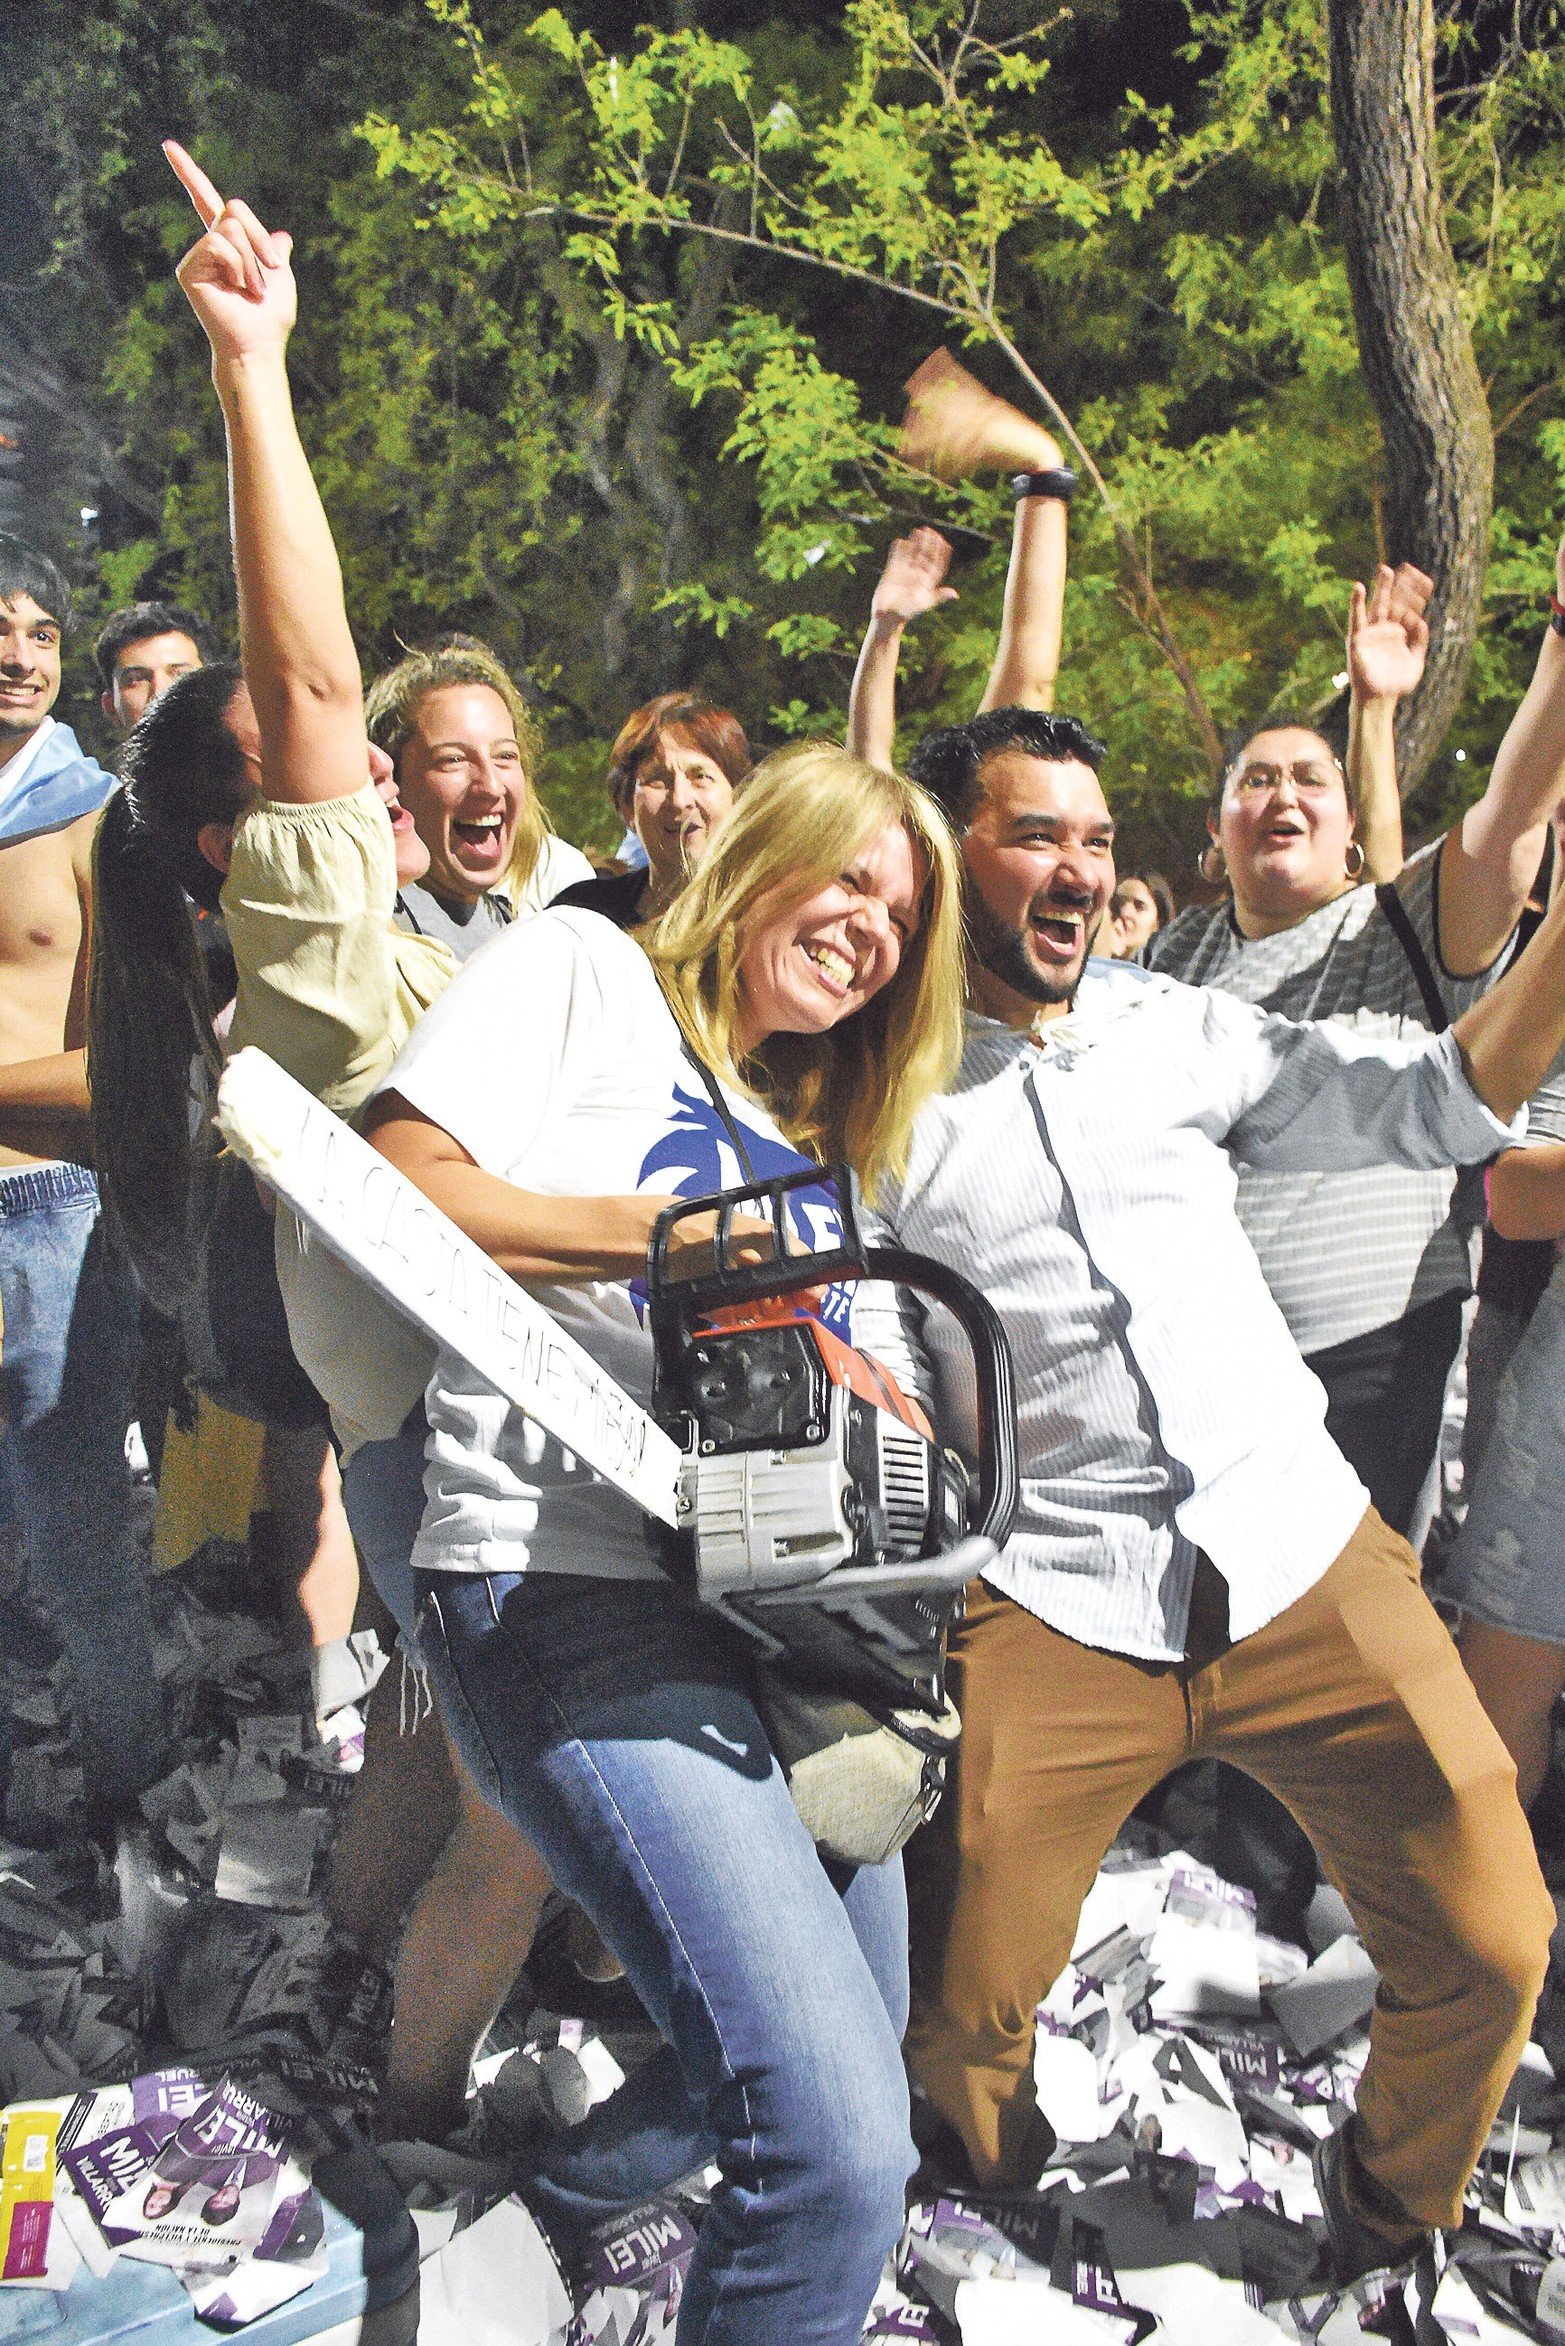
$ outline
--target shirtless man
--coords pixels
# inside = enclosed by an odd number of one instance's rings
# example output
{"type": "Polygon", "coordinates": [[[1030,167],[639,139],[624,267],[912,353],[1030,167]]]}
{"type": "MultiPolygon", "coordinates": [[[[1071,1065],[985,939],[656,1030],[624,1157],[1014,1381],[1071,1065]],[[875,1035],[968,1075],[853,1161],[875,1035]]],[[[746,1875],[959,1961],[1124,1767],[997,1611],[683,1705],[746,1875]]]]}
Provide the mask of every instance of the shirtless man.
{"type": "MultiPolygon", "coordinates": [[[[50,713],[58,695],[69,594],[55,565],[0,532],[0,1310],[0,1480],[28,1558],[30,1588],[70,1660],[89,1806],[102,1819],[125,1807],[164,1764],[164,1722],[153,1666],[144,1572],[126,1536],[128,1480],[124,1456],[138,1313],[129,1274],[100,1227],[96,1184],[86,1165],[83,1079],[91,849],[98,813],[116,784],[50,713]]],[[[10,1730],[0,1720],[0,1778],[8,1772],[10,1730]]]]}

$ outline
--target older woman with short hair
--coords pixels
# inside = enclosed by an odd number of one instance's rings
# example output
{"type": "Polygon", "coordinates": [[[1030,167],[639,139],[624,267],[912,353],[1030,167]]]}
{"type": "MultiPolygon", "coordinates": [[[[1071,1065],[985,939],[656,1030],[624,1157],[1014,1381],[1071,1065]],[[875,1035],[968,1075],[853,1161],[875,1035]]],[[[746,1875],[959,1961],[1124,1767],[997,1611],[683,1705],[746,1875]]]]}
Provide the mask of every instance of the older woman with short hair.
{"type": "Polygon", "coordinates": [[[741,723],[731,712],[687,693],[669,692],[640,707],[623,725],[610,754],[609,786],[615,809],[645,854],[646,863],[623,871],[607,871],[563,891],[559,901],[596,911],[623,927],[640,925],[664,911],[700,863],[752,768],[751,752],[741,723]]]}

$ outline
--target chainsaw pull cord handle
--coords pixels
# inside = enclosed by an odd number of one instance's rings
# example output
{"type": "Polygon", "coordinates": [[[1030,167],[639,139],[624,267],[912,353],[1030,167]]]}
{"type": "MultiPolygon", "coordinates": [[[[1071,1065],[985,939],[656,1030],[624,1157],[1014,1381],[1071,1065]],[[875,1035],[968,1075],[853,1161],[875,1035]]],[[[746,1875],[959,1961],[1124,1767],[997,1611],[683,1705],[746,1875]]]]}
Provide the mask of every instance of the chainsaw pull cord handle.
{"type": "Polygon", "coordinates": [[[980,1290],[949,1266],[897,1247],[870,1246],[864,1253],[865,1275],[935,1299],[951,1313],[966,1338],[973,1361],[977,1403],[979,1500],[982,1518],[972,1526],[972,1536],[987,1538],[1001,1548],[1011,1532],[1019,1500],[1019,1475],[1016,1387],[1013,1355],[1000,1317],[980,1290]]]}

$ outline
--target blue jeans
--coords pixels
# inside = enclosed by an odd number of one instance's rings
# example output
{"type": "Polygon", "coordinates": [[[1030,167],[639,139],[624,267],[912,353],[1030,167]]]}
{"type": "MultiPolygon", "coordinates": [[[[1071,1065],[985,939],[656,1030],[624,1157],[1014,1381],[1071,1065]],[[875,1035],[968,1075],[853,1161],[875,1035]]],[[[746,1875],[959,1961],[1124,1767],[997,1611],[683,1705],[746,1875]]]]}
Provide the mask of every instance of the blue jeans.
{"type": "Polygon", "coordinates": [[[425,1503],[424,1460],[429,1428],[422,1400],[393,1437],[363,1444],[348,1457],[342,1473],[345,1510],[370,1583],[393,1617],[406,1648],[415,1645],[415,1610],[411,1556],[421,1526],[425,1503]]]}
{"type": "Polygon", "coordinates": [[[124,1453],[138,1345],[138,1303],[129,1267],[101,1224],[95,1178],[84,1168],[58,1163],[0,1175],[0,1388],[5,1414],[0,1471],[27,1550],[30,1588],[49,1619],[70,1662],[89,1803],[109,1807],[127,1803],[162,1771],[167,1757],[162,1700],[154,1671],[145,1564],[128,1537],[129,1480],[124,1453]]]}
{"type": "Polygon", "coordinates": [[[1557,1270],[1498,1382],[1491,1435],[1470,1490],[1467,1512],[1438,1591],[1466,1617],[1536,1642],[1565,1646],[1565,1275],[1557,1270]]]}
{"type": "Polygon", "coordinates": [[[906,2017],[906,1907],[899,1862],[830,1876],[798,1818],[746,1687],[743,1662],[723,1625],[684,1603],[669,1586],[540,1574],[471,1577],[418,1572],[419,1639],[449,1727],[481,1789],[538,1848],[558,1886],[583,1906],[620,1960],[665,2041],[665,2051],[540,2160],[535,2195],[544,2219],[576,2218],[626,2203],[715,2156],[723,2172],[689,2274],[679,2320],[679,2346],[855,2346],[884,2259],[899,2234],[912,2158],[900,2040],[906,2017]]]}

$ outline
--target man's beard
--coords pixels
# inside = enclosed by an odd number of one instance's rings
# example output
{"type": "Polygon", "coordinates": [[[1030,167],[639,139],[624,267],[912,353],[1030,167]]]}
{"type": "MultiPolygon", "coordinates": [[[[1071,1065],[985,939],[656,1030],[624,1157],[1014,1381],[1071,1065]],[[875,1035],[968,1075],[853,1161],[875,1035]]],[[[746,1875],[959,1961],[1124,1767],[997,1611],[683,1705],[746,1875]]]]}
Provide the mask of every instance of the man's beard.
{"type": "Polygon", "coordinates": [[[1070,1004],[1081,980],[1081,963],[1068,973],[1046,974],[1029,956],[1023,936],[997,919],[970,878],[965,896],[964,913],[969,951],[986,971],[1020,997],[1043,1006],[1070,1004]]]}
{"type": "Polygon", "coordinates": [[[25,739],[38,730],[47,711],[42,706],[30,711],[0,711],[0,741],[12,741],[25,739]]]}

